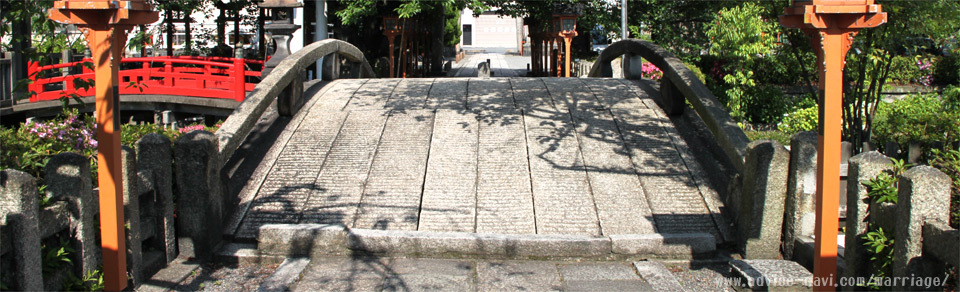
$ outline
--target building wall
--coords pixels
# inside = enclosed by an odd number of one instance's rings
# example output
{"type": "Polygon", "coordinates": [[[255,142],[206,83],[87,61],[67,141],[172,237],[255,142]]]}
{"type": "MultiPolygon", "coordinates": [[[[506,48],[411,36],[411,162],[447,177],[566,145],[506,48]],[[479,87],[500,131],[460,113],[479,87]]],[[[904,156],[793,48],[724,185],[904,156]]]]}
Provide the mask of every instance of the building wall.
{"type": "MultiPolygon", "coordinates": [[[[523,33],[517,29],[522,26],[522,20],[508,17],[499,17],[493,12],[486,12],[477,17],[473,17],[473,12],[466,8],[461,15],[461,29],[466,25],[472,25],[472,45],[463,44],[466,36],[461,37],[461,44],[464,48],[477,47],[488,47],[505,48],[511,50],[518,50],[519,46],[518,35],[523,33]]],[[[468,33],[465,30],[464,34],[468,33]]]]}

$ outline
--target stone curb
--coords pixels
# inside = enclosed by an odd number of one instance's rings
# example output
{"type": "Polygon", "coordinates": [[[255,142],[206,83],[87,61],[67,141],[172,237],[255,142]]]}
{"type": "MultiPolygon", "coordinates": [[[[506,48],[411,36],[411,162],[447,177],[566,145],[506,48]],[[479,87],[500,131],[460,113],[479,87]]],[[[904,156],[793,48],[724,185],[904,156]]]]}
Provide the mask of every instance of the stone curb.
{"type": "Polygon", "coordinates": [[[396,256],[424,255],[446,257],[481,256],[516,259],[541,258],[582,258],[601,259],[621,257],[690,258],[712,255],[716,250],[716,239],[709,233],[671,234],[612,235],[599,237],[571,235],[528,235],[451,232],[400,231],[386,230],[350,229],[341,224],[267,224],[259,228],[258,250],[261,257],[294,257],[321,254],[346,254],[359,251],[369,253],[396,256]]]}

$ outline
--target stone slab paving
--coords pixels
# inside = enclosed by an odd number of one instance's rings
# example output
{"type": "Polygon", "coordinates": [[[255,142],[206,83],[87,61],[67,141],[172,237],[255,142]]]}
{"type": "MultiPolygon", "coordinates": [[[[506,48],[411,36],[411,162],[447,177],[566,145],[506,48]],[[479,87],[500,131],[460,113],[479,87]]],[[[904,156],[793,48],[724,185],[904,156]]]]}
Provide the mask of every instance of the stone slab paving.
{"type": "MultiPolygon", "coordinates": [[[[683,287],[679,280],[660,263],[654,263],[659,269],[654,273],[645,268],[639,274],[635,265],[642,267],[649,266],[649,262],[589,262],[480,260],[476,259],[387,258],[363,256],[326,256],[313,258],[311,262],[300,274],[300,280],[288,287],[290,291],[666,291],[683,287]]],[[[718,286],[713,289],[705,289],[700,291],[724,290],[724,286],[718,286]]],[[[705,277],[721,277],[725,275],[716,274],[705,277]]],[[[723,282],[710,279],[711,284],[723,282]]]]}
{"type": "Polygon", "coordinates": [[[439,78],[435,79],[395,79],[341,80],[331,83],[303,109],[307,113],[287,127],[274,162],[262,164],[269,168],[234,236],[240,239],[256,239],[258,226],[269,223],[339,223],[351,228],[420,231],[446,231],[508,234],[619,235],[661,233],[719,233],[716,218],[721,218],[715,191],[702,180],[702,169],[694,163],[673,125],[652,102],[651,95],[657,93],[650,86],[610,79],[506,78],[477,79],[439,78]]]}
{"type": "Polygon", "coordinates": [[[462,60],[455,65],[449,73],[450,77],[477,77],[477,68],[479,63],[490,59],[490,67],[493,77],[521,77],[525,75],[527,71],[527,65],[530,61],[530,57],[510,54],[480,53],[482,54],[469,54],[462,60]]]}
{"type": "Polygon", "coordinates": [[[477,200],[476,196],[478,128],[476,115],[471,113],[460,113],[449,110],[438,110],[436,118],[422,197],[419,230],[429,231],[474,232],[476,225],[476,214],[477,200]]]}

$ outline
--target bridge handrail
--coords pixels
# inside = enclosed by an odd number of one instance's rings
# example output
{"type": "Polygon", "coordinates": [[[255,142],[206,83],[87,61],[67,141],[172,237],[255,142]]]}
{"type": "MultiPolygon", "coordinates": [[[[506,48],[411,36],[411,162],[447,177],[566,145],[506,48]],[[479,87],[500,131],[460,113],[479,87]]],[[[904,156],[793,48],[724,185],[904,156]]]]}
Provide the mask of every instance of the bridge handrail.
{"type": "MultiPolygon", "coordinates": [[[[129,86],[120,88],[120,94],[170,94],[171,90],[178,95],[211,98],[224,98],[242,101],[246,92],[253,89],[255,85],[246,83],[246,77],[259,77],[261,72],[246,69],[247,65],[262,65],[264,61],[232,58],[183,56],[185,57],[147,57],[125,58],[121,60],[121,64],[143,64],[139,67],[124,69],[119,72],[121,81],[139,81],[141,86],[133,87],[129,86]],[[184,67],[179,65],[193,65],[201,67],[184,67]],[[164,66],[157,67],[153,64],[160,64],[164,66]],[[186,88],[180,84],[186,82],[186,88]],[[187,88],[194,90],[183,90],[187,88]]],[[[80,78],[92,78],[93,70],[84,66],[81,74],[64,75],[41,78],[40,72],[62,69],[80,65],[91,60],[85,58],[81,61],[41,66],[35,62],[29,63],[29,74],[33,82],[29,86],[29,90],[37,94],[30,97],[30,102],[59,99],[63,95],[93,96],[93,89],[78,89],[71,86],[73,80],[80,78]],[[64,89],[47,91],[44,85],[66,82],[64,89]]]]}
{"type": "Polygon", "coordinates": [[[271,103],[295,80],[299,80],[301,72],[321,58],[334,53],[347,58],[349,61],[361,63],[359,73],[361,78],[375,78],[373,70],[360,50],[348,42],[335,39],[326,39],[308,45],[287,57],[263,79],[224,122],[215,134],[218,140],[221,167],[227,161],[242,143],[271,103]]]}
{"type": "Polygon", "coordinates": [[[602,51],[589,73],[588,77],[613,77],[610,62],[621,55],[628,54],[638,55],[655,65],[664,72],[662,82],[666,79],[675,86],[690,103],[712,133],[720,146],[741,173],[744,169],[747,145],[750,141],[729,114],[724,107],[695,74],[677,57],[665,49],[653,43],[638,39],[625,39],[612,44],[602,51]]]}

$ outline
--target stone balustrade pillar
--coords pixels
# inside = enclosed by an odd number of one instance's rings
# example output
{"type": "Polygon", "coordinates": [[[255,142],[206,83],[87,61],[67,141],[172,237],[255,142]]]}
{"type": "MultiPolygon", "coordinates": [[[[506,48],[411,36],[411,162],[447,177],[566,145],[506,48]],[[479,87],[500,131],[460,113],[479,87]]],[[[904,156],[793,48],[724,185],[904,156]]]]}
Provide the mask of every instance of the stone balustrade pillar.
{"type": "Polygon", "coordinates": [[[16,283],[5,283],[11,290],[38,291],[43,289],[41,254],[40,246],[39,211],[36,180],[28,174],[19,171],[7,169],[0,171],[0,222],[4,229],[0,233],[9,238],[10,248],[14,262],[12,270],[4,271],[5,278],[10,277],[16,283]]]}
{"type": "Polygon", "coordinates": [[[196,258],[204,260],[212,258],[222,236],[223,203],[221,182],[219,176],[220,169],[217,137],[211,133],[198,130],[183,135],[174,142],[174,152],[176,167],[177,228],[179,235],[178,241],[181,255],[191,258],[196,258]]]}
{"type": "Polygon", "coordinates": [[[55,155],[48,162],[44,169],[45,179],[47,186],[46,193],[55,201],[64,201],[68,203],[71,220],[70,227],[73,238],[73,247],[80,259],[80,271],[74,271],[81,275],[95,270],[101,265],[101,247],[99,243],[99,221],[97,215],[99,211],[99,200],[93,195],[92,178],[89,159],[76,153],[67,152],[55,155]]]}
{"type": "MultiPolygon", "coordinates": [[[[943,277],[945,266],[944,262],[930,257],[922,257],[923,225],[929,221],[949,222],[950,190],[951,179],[945,174],[934,168],[927,166],[917,166],[906,171],[901,177],[898,184],[897,223],[895,232],[893,272],[893,277],[943,277]]],[[[898,282],[893,289],[897,291],[936,289],[940,287],[923,287],[922,280],[919,287],[915,281],[898,282]]]]}
{"type": "Polygon", "coordinates": [[[778,259],[780,255],[780,246],[789,162],[789,154],[784,147],[774,140],[759,140],[750,143],[747,147],[746,162],[741,192],[740,205],[737,216],[740,245],[745,257],[751,259],[778,259]]]}
{"type": "Polygon", "coordinates": [[[859,154],[850,158],[848,165],[847,194],[847,210],[844,255],[845,267],[842,275],[846,277],[859,276],[869,276],[867,261],[870,257],[866,253],[862,237],[866,235],[869,221],[868,214],[871,199],[867,195],[867,188],[864,184],[880,174],[893,168],[890,158],[878,152],[873,151],[859,154]]]}

